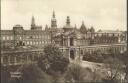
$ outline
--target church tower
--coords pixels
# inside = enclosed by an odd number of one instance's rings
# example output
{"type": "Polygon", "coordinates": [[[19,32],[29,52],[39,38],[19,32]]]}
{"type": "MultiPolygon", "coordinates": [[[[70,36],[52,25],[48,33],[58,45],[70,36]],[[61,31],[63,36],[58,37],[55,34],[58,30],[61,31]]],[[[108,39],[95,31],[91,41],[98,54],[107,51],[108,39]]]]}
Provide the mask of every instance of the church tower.
{"type": "Polygon", "coordinates": [[[35,28],[36,24],[35,25],[35,20],[34,16],[32,16],[31,23],[31,30],[33,30],[35,28]]]}
{"type": "Polygon", "coordinates": [[[53,10],[53,13],[51,21],[51,28],[57,28],[57,22],[55,16],[55,12],[53,10]]]}
{"type": "Polygon", "coordinates": [[[68,15],[67,18],[66,25],[70,25],[70,17],[68,15]]]}
{"type": "Polygon", "coordinates": [[[82,24],[80,28],[80,32],[83,34],[87,33],[87,29],[84,23],[84,21],[82,21],[82,24]]]}
{"type": "Polygon", "coordinates": [[[31,27],[34,27],[35,25],[35,20],[34,16],[32,16],[31,25],[31,27]]]}

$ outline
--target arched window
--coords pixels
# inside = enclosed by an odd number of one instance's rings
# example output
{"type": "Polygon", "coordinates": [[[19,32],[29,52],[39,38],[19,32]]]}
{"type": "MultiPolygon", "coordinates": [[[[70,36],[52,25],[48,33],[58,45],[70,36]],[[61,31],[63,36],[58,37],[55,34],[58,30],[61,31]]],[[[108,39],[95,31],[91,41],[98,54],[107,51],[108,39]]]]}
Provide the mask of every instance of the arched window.
{"type": "Polygon", "coordinates": [[[5,40],[5,37],[3,35],[3,40],[5,40]]]}
{"type": "Polygon", "coordinates": [[[73,46],[74,45],[74,41],[73,40],[75,39],[71,38],[70,39],[70,46],[73,46]]]}
{"type": "Polygon", "coordinates": [[[70,58],[73,59],[75,58],[74,51],[75,50],[70,50],[70,58]]]}
{"type": "Polygon", "coordinates": [[[5,56],[3,58],[3,64],[7,64],[8,62],[8,58],[9,57],[5,56]]]}

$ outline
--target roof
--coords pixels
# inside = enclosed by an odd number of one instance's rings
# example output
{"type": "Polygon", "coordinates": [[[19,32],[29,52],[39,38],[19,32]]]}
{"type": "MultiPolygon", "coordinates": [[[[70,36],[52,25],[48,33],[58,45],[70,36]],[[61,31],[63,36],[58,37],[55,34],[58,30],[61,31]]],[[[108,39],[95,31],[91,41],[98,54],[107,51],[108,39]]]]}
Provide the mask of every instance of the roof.
{"type": "Polygon", "coordinates": [[[42,30],[26,30],[25,29],[24,34],[29,35],[33,35],[31,34],[35,35],[33,34],[40,35],[42,34],[43,35],[48,35],[49,33],[49,32],[42,30]]]}
{"type": "Polygon", "coordinates": [[[13,27],[24,27],[22,25],[18,24],[13,27]]]}
{"type": "Polygon", "coordinates": [[[1,30],[1,35],[12,35],[13,34],[13,30],[1,30]]]}
{"type": "Polygon", "coordinates": [[[100,30],[95,33],[122,33],[122,31],[114,30],[100,30]]]}

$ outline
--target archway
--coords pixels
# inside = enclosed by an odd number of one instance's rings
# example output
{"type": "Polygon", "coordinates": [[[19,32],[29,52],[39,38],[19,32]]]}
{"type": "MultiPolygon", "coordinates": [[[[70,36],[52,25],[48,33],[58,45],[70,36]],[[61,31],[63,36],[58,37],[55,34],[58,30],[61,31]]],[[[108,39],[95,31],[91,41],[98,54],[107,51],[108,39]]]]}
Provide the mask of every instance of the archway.
{"type": "Polygon", "coordinates": [[[74,50],[70,50],[70,57],[71,59],[75,59],[75,55],[74,50]]]}
{"type": "Polygon", "coordinates": [[[70,38],[70,46],[73,46],[74,44],[74,39],[72,38],[70,38]]]}

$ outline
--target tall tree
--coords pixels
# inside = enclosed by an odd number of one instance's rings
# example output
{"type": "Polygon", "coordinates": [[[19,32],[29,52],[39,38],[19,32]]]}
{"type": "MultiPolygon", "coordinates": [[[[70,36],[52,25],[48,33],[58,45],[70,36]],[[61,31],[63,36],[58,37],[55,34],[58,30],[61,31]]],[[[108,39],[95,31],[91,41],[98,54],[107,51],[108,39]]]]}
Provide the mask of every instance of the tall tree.
{"type": "Polygon", "coordinates": [[[29,65],[24,65],[21,70],[22,76],[20,80],[19,79],[19,83],[21,82],[22,83],[51,83],[52,81],[50,77],[50,76],[45,73],[35,64],[27,64],[29,65]]]}
{"type": "Polygon", "coordinates": [[[98,82],[102,81],[98,79],[100,78],[98,74],[97,75],[95,71],[95,75],[94,72],[89,68],[84,68],[82,67],[78,64],[71,64],[69,67],[67,73],[66,71],[65,79],[66,83],[85,83],[89,82],[89,83],[94,82],[98,82]]]}
{"type": "Polygon", "coordinates": [[[6,66],[1,66],[1,83],[9,83],[10,77],[10,71],[7,69],[10,69],[6,66]]]}
{"type": "Polygon", "coordinates": [[[108,68],[108,72],[107,79],[108,80],[111,82],[116,82],[121,81],[120,77],[122,77],[120,76],[124,74],[124,65],[122,61],[114,57],[110,57],[104,61],[106,68],[108,68]]]}
{"type": "Polygon", "coordinates": [[[45,72],[50,73],[48,74],[53,74],[53,76],[56,72],[60,72],[61,74],[65,72],[67,68],[69,63],[69,59],[64,56],[63,55],[61,51],[60,52],[59,48],[54,45],[48,45],[44,47],[44,54],[42,55],[41,56],[38,61],[38,66],[45,72]]]}

